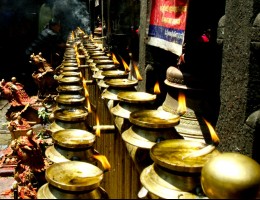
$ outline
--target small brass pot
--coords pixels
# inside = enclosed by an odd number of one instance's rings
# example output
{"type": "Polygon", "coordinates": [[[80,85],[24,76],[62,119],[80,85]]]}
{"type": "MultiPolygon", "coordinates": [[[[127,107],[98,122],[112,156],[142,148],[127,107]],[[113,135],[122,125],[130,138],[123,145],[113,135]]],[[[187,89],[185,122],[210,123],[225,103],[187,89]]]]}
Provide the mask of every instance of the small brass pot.
{"type": "Polygon", "coordinates": [[[104,190],[100,186],[101,182],[103,178],[103,171],[94,165],[89,163],[78,161],[66,161],[68,162],[55,163],[46,169],[45,173],[45,177],[48,183],[44,184],[37,192],[37,198],[40,199],[95,199],[108,198],[108,196],[104,190]]]}

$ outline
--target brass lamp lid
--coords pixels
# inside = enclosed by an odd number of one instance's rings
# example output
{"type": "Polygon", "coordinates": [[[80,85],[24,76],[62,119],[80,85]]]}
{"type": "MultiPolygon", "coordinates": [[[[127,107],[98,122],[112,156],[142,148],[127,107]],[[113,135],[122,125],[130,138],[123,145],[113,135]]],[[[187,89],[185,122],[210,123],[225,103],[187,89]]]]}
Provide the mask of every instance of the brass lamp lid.
{"type": "MultiPolygon", "coordinates": [[[[98,81],[98,86],[102,88],[108,88],[109,86],[105,83],[106,82],[102,79],[98,81]]],[[[100,77],[101,77],[101,76],[100,75],[100,77]]]]}
{"type": "Polygon", "coordinates": [[[60,83],[64,83],[65,84],[72,83],[70,84],[74,83],[78,83],[82,80],[78,77],[63,77],[57,81],[60,83]]]}
{"type": "Polygon", "coordinates": [[[126,142],[132,145],[142,148],[147,149],[151,149],[151,147],[161,140],[177,139],[181,139],[184,138],[180,136],[174,128],[162,128],[158,129],[141,127],[139,126],[133,125],[121,134],[122,138],[125,142],[126,142]]]}
{"type": "Polygon", "coordinates": [[[112,78],[113,79],[108,79],[104,80],[106,84],[112,87],[122,88],[129,87],[133,87],[137,85],[138,84],[138,80],[130,80],[126,78],[120,78],[116,79],[112,78]]]}
{"type": "MultiPolygon", "coordinates": [[[[77,62],[72,62],[64,61],[62,62],[63,68],[66,67],[77,67],[78,66],[77,62]]],[[[76,61],[76,60],[75,59],[75,61],[76,61]]]]}
{"type": "Polygon", "coordinates": [[[109,87],[105,88],[101,95],[102,97],[103,98],[113,100],[118,100],[117,95],[119,92],[128,91],[135,91],[135,88],[133,87],[129,87],[119,88],[108,86],[109,87]]]}
{"type": "Polygon", "coordinates": [[[129,119],[130,115],[131,112],[135,111],[140,110],[140,105],[138,104],[129,103],[125,102],[118,102],[118,104],[110,109],[110,111],[113,115],[121,117],[127,119],[129,119]]]}
{"type": "Polygon", "coordinates": [[[66,92],[79,92],[83,90],[83,87],[78,85],[59,85],[57,89],[57,90],[59,93],[66,92]]]}
{"type": "Polygon", "coordinates": [[[119,66],[120,65],[110,64],[103,64],[99,65],[94,65],[99,69],[104,71],[107,70],[114,70],[118,68],[119,66]]]}
{"type": "Polygon", "coordinates": [[[91,51],[93,52],[89,52],[90,56],[104,56],[105,54],[105,52],[99,51],[91,51]]]}
{"type": "Polygon", "coordinates": [[[80,72],[74,71],[65,71],[60,74],[64,77],[69,77],[74,76],[79,77],[80,76],[80,72]]]}
{"type": "Polygon", "coordinates": [[[105,60],[94,60],[95,63],[97,63],[97,65],[102,64],[114,64],[113,60],[107,59],[105,60]]]}
{"type": "Polygon", "coordinates": [[[119,92],[117,95],[119,100],[124,102],[135,103],[145,103],[154,101],[156,98],[156,96],[157,95],[144,92],[134,91],[126,91],[122,92],[119,92]]]}
{"type": "Polygon", "coordinates": [[[91,56],[91,57],[94,61],[97,60],[109,60],[109,57],[104,55],[101,55],[97,56],[91,56]]]}
{"type": "Polygon", "coordinates": [[[95,141],[95,135],[85,130],[77,129],[63,129],[65,130],[60,130],[53,133],[52,136],[53,142],[58,145],[67,148],[87,148],[93,146],[93,144],[95,141]]]}
{"type": "Polygon", "coordinates": [[[80,121],[85,120],[88,114],[89,113],[85,110],[81,109],[59,109],[54,111],[54,115],[55,119],[61,120],[63,121],[67,121],[71,122],[76,121],[80,121]]]}
{"type": "Polygon", "coordinates": [[[125,71],[119,70],[106,70],[108,71],[104,71],[100,74],[106,77],[107,78],[127,78],[127,77],[129,73],[125,71]]]}
{"type": "Polygon", "coordinates": [[[63,73],[65,71],[78,71],[79,70],[78,66],[74,67],[68,67],[70,66],[67,67],[63,67],[62,69],[63,73]]]}
{"type": "Polygon", "coordinates": [[[46,179],[48,183],[58,188],[68,191],[82,191],[91,190],[96,188],[99,187],[101,182],[103,178],[103,171],[94,165],[89,163],[77,161],[66,161],[68,162],[55,163],[46,169],[45,176],[46,179]]]}
{"type": "Polygon", "coordinates": [[[57,94],[56,101],[57,102],[63,104],[67,104],[82,103],[85,101],[85,97],[79,94],[59,94],[58,96],[57,94]]]}
{"type": "Polygon", "coordinates": [[[207,144],[191,140],[178,139],[174,139],[172,140],[165,140],[155,144],[151,149],[150,154],[151,159],[156,163],[159,165],[168,169],[181,172],[200,173],[202,168],[209,159],[219,154],[219,151],[215,149],[212,152],[202,156],[190,158],[188,157],[184,159],[182,158],[184,157],[195,151],[199,150],[207,146],[205,145],[207,144]]]}
{"type": "Polygon", "coordinates": [[[153,128],[166,128],[173,127],[179,124],[180,118],[179,116],[168,112],[157,110],[142,110],[138,111],[135,111],[130,114],[129,121],[134,124],[142,127],[153,128]]]}

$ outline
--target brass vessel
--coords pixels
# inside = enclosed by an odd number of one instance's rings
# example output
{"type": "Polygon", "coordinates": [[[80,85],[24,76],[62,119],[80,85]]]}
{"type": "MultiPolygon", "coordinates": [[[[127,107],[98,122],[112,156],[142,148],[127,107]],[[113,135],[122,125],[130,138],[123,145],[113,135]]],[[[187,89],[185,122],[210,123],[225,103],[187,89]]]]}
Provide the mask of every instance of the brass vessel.
{"type": "Polygon", "coordinates": [[[202,117],[207,118],[207,116],[203,110],[202,106],[207,104],[204,102],[205,94],[202,84],[203,85],[201,80],[187,73],[184,73],[175,67],[170,66],[167,70],[165,83],[168,88],[165,100],[162,105],[158,109],[173,113],[174,114],[178,114],[178,105],[179,107],[178,96],[181,91],[185,95],[186,103],[186,112],[180,116],[180,121],[179,125],[175,127],[179,134],[183,136],[186,140],[195,140],[195,141],[208,143],[211,139],[208,127],[202,117]]]}
{"type": "Polygon", "coordinates": [[[162,141],[161,140],[182,138],[177,132],[174,128],[178,124],[180,119],[178,115],[175,115],[168,112],[156,110],[142,110],[138,111],[135,111],[130,114],[129,120],[133,125],[128,129],[122,133],[122,139],[126,142],[135,146],[142,148],[149,149],[158,142],[162,141]]]}
{"type": "Polygon", "coordinates": [[[94,154],[98,154],[98,152],[94,150],[94,147],[93,147],[96,137],[94,134],[85,130],[77,129],[65,129],[63,130],[57,131],[52,134],[52,137],[54,145],[51,146],[46,149],[45,154],[48,159],[54,163],[56,163],[74,160],[87,162],[90,163],[95,164],[97,160],[93,157],[94,154]]]}
{"type": "Polygon", "coordinates": [[[104,189],[100,187],[101,182],[103,178],[103,171],[94,165],[89,163],[78,161],[69,161],[67,162],[55,163],[48,168],[47,168],[45,173],[45,177],[48,183],[44,184],[37,192],[37,199],[109,199],[108,195],[104,189]]]}
{"type": "Polygon", "coordinates": [[[212,158],[203,166],[201,174],[201,185],[204,192],[208,198],[215,199],[260,199],[260,165],[256,161],[249,157],[238,153],[232,152],[225,152],[221,154],[212,158]]]}
{"type": "Polygon", "coordinates": [[[146,92],[130,91],[122,91],[124,92],[120,92],[117,94],[117,98],[119,101],[119,103],[114,107],[110,109],[110,110],[113,115],[127,119],[129,119],[130,115],[131,112],[143,109],[150,109],[154,106],[151,104],[155,101],[156,97],[156,95],[147,93],[146,92]]]}
{"type": "MultiPolygon", "coordinates": [[[[105,76],[106,78],[104,81],[107,86],[108,84],[108,87],[101,93],[102,98],[111,100],[118,101],[118,99],[117,95],[119,92],[128,91],[136,91],[135,87],[138,83],[138,80],[131,80],[124,78],[116,78],[112,77],[112,73],[111,73],[111,78],[109,78],[110,76],[105,76]]],[[[107,74],[104,72],[111,72],[109,71],[106,71],[102,72],[102,74],[103,75],[107,74]]],[[[118,73],[117,70],[114,70],[116,75],[118,73]]],[[[126,72],[122,75],[125,76],[127,75],[127,72],[126,72]]]]}
{"type": "Polygon", "coordinates": [[[49,127],[49,130],[53,133],[59,130],[68,129],[78,129],[87,130],[89,129],[88,125],[86,121],[88,113],[86,109],[77,108],[73,108],[69,109],[65,108],[66,109],[59,109],[55,110],[53,114],[54,116],[54,120],[49,127]]]}
{"type": "Polygon", "coordinates": [[[180,198],[191,199],[204,198],[196,193],[196,188],[200,188],[200,178],[202,168],[208,160],[220,154],[216,149],[209,153],[205,155],[198,157],[183,158],[193,152],[206,147],[205,143],[202,143],[195,141],[179,139],[169,139],[156,144],[151,148],[150,152],[150,156],[154,163],[143,170],[140,176],[141,183],[144,187],[150,194],[154,198],[176,199],[180,198]]]}

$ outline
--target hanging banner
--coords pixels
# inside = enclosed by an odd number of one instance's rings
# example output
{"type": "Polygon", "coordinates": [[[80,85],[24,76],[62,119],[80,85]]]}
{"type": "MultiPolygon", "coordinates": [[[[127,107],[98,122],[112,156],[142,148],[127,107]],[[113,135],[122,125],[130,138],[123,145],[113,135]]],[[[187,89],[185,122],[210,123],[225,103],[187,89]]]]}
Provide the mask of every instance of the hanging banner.
{"type": "Polygon", "coordinates": [[[182,46],[184,42],[187,15],[188,1],[190,0],[152,0],[152,4],[151,11],[149,28],[148,35],[148,40],[147,44],[161,48],[171,52],[179,56],[182,54],[182,46]]]}

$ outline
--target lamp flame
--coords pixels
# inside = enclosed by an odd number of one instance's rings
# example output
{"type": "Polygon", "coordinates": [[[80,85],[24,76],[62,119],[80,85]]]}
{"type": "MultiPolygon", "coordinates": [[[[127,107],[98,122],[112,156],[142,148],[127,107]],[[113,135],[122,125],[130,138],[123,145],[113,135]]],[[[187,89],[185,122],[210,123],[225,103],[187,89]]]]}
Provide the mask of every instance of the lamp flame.
{"type": "Polygon", "coordinates": [[[183,157],[182,159],[189,158],[194,158],[206,155],[210,153],[215,150],[217,145],[218,145],[220,140],[211,124],[205,119],[203,117],[203,119],[205,122],[209,129],[212,140],[212,144],[210,144],[203,148],[199,150],[197,150],[183,157]]]}
{"type": "Polygon", "coordinates": [[[93,157],[99,161],[102,165],[104,169],[105,172],[110,170],[111,168],[111,166],[107,159],[104,155],[96,154],[94,154],[93,157]]]}
{"type": "Polygon", "coordinates": [[[88,96],[86,99],[87,100],[86,104],[87,102],[87,109],[90,114],[92,112],[91,107],[90,101],[88,96]]]}
{"type": "Polygon", "coordinates": [[[220,141],[219,137],[218,137],[216,132],[212,126],[207,120],[203,118],[203,119],[205,122],[208,128],[209,129],[213,144],[217,146],[218,145],[220,141]]]}
{"type": "Polygon", "coordinates": [[[114,53],[112,53],[112,59],[115,65],[119,65],[120,64],[116,57],[114,53]]]}
{"type": "Polygon", "coordinates": [[[154,86],[154,94],[160,94],[160,88],[159,83],[157,80],[154,86]]]}
{"type": "Polygon", "coordinates": [[[179,116],[180,114],[180,116],[185,114],[187,110],[186,103],[186,98],[184,93],[183,92],[179,92],[178,99],[178,105],[177,112],[179,116]]]}
{"type": "Polygon", "coordinates": [[[122,57],[121,58],[125,71],[129,72],[130,70],[129,66],[128,65],[124,60],[122,57]]]}
{"type": "Polygon", "coordinates": [[[141,76],[137,65],[133,62],[133,64],[136,75],[138,81],[142,81],[143,80],[142,76],[141,76]]]}
{"type": "Polygon", "coordinates": [[[100,137],[100,131],[101,133],[100,128],[99,117],[96,115],[96,136],[100,137]]]}
{"type": "Polygon", "coordinates": [[[86,98],[89,97],[89,92],[88,92],[85,78],[83,76],[83,83],[84,93],[86,98]]]}

